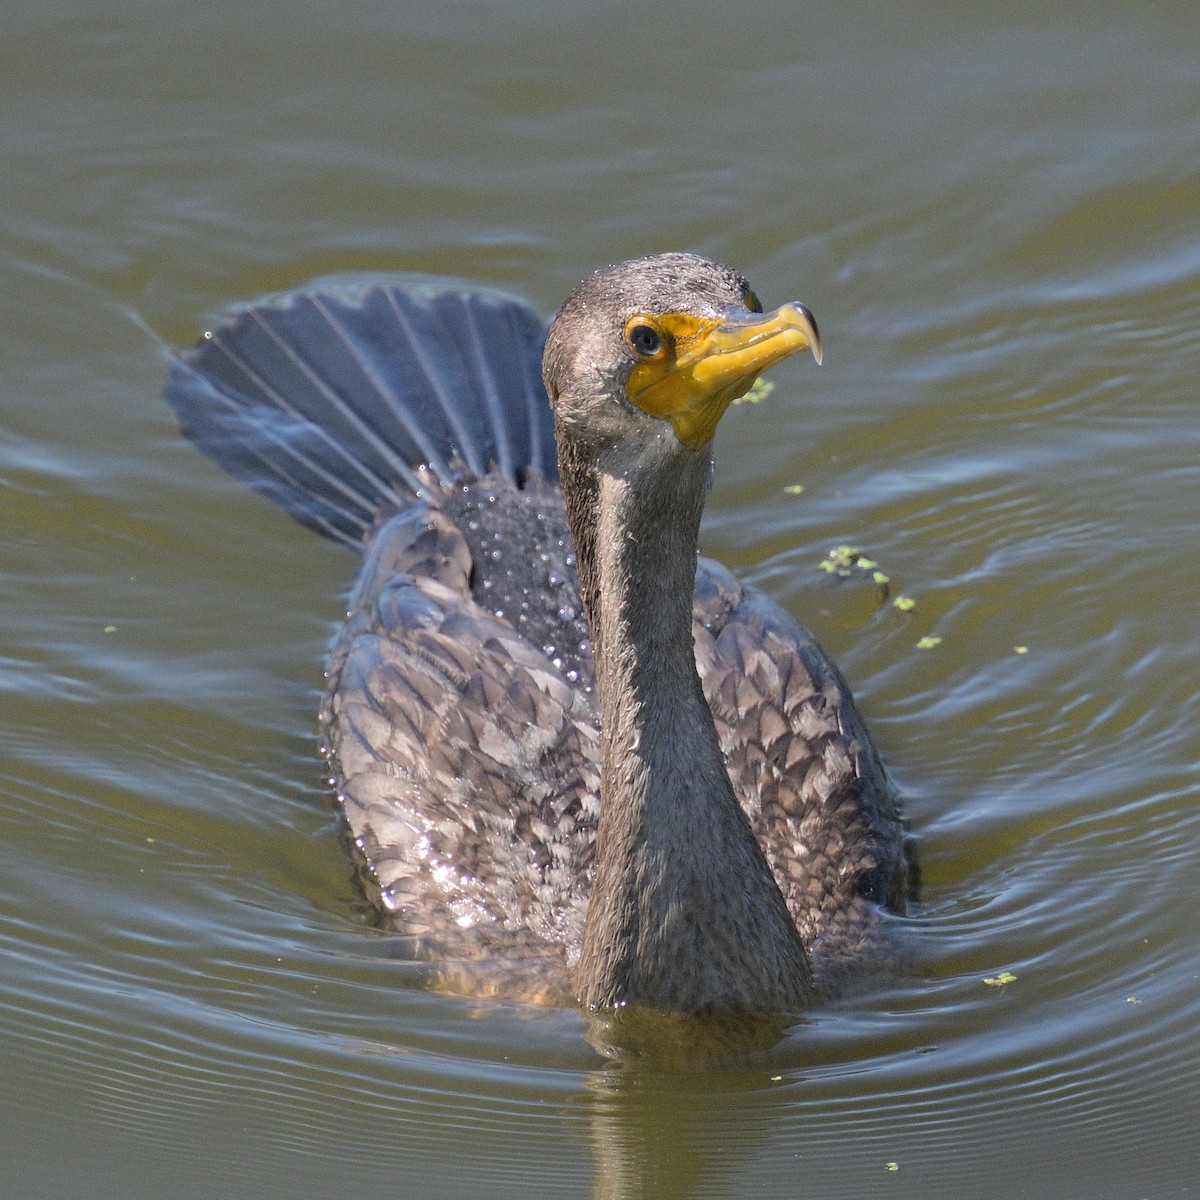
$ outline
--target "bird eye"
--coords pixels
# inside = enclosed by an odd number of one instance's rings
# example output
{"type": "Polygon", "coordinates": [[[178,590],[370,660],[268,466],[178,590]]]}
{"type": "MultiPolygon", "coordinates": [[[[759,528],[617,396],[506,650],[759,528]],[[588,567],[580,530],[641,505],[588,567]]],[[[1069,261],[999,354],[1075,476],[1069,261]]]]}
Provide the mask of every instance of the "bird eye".
{"type": "Polygon", "coordinates": [[[626,335],[629,345],[641,356],[649,358],[657,354],[662,346],[662,341],[658,332],[649,325],[638,323],[627,328],[626,335]]]}
{"type": "Polygon", "coordinates": [[[756,313],[763,313],[763,307],[756,293],[747,285],[743,290],[743,301],[749,311],[756,313]]]}

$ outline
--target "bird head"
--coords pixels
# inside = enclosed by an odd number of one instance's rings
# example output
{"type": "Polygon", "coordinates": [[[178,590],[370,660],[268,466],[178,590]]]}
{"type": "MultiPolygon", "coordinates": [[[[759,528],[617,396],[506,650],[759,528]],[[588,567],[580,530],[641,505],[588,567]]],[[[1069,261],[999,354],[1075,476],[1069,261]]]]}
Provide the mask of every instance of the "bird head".
{"type": "Polygon", "coordinates": [[[561,431],[582,442],[656,436],[669,426],[679,446],[695,452],[708,446],[729,403],[745,394],[762,372],[792,354],[808,350],[821,362],[821,345],[815,321],[806,306],[794,301],[766,314],[745,278],[730,269],[691,254],[675,253],[645,257],[599,270],[582,282],[559,311],[550,328],[543,363],[544,381],[561,431]]]}

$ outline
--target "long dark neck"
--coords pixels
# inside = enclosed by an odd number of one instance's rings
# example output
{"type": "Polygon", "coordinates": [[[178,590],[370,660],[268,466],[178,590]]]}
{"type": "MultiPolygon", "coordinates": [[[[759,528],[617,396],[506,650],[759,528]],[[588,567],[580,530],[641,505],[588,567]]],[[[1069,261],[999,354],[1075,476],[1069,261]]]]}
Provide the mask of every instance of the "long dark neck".
{"type": "Polygon", "coordinates": [[[633,461],[608,461],[601,470],[562,441],[561,465],[593,647],[602,723],[601,809],[595,878],[576,977],[576,993],[586,1006],[608,1008],[628,1003],[668,1010],[742,1009],[766,1012],[795,1008],[811,989],[807,959],[786,906],[730,784],[695,662],[691,618],[699,524],[710,464],[708,454],[646,449],[633,461]]]}

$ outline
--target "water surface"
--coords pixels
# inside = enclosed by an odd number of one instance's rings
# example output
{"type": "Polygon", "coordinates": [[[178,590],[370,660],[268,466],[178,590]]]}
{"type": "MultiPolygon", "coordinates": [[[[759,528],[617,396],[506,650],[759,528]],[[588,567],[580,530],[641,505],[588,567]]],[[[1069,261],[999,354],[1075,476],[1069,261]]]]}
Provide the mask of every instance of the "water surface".
{"type": "Polygon", "coordinates": [[[454,2],[417,14],[392,5],[59,5],[11,4],[0,62],[0,478],[3,603],[0,607],[0,1190],[5,1196],[842,1197],[1186,1196],[1199,1174],[1200,597],[1199,540],[1200,12],[1195,6],[953,9],[916,0],[844,10],[702,3],[668,19],[631,3],[454,2]],[[821,320],[827,363],[780,368],[773,395],[724,421],[704,547],[774,594],[839,657],[907,800],[925,876],[916,968],[877,993],[815,1010],[766,1054],[689,1070],[609,1062],[578,1013],[481,1005],[428,994],[361,901],[313,747],[320,664],[355,564],[183,445],[161,396],[166,351],[189,344],[227,305],[327,274],[410,270],[516,290],[548,313],[593,265],[667,247],[700,250],[745,270],[767,304],[801,297],[821,320]],[[833,583],[817,565],[839,543],[865,550],[917,606],[900,613],[865,578],[833,583]]]}

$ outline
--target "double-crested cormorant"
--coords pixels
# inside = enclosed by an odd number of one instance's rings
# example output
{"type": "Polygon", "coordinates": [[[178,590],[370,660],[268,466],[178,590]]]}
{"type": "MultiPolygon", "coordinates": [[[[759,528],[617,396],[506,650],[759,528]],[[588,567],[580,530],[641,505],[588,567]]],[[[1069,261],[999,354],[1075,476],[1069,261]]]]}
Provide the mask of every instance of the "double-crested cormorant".
{"type": "Polygon", "coordinates": [[[521,303],[471,291],[418,292],[388,285],[302,292],[244,310],[174,363],[167,393],[189,438],[314,528],[363,552],[364,558],[332,656],[322,718],[335,785],[374,892],[393,924],[443,965],[449,987],[537,998],[572,998],[600,1010],[630,1004],[670,1011],[788,1012],[886,944],[884,910],[903,912],[913,872],[895,796],[842,677],[809,635],[767,598],[696,552],[700,520],[712,466],[711,439],[723,411],[771,364],[821,343],[808,309],[791,303],[766,315],[742,276],[691,254],[665,254],[599,270],[578,286],[548,329],[521,303]]]}

